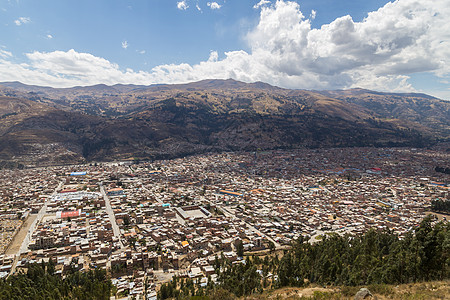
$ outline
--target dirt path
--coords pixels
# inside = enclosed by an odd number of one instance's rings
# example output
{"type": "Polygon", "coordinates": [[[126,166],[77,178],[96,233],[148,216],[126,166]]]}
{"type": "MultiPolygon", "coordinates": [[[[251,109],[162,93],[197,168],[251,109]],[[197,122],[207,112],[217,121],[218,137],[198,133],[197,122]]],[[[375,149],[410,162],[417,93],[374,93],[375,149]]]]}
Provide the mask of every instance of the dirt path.
{"type": "Polygon", "coordinates": [[[17,254],[21,246],[23,241],[27,234],[28,230],[33,222],[37,215],[36,214],[32,214],[28,216],[20,230],[16,235],[8,247],[5,253],[6,254],[17,254]]]}

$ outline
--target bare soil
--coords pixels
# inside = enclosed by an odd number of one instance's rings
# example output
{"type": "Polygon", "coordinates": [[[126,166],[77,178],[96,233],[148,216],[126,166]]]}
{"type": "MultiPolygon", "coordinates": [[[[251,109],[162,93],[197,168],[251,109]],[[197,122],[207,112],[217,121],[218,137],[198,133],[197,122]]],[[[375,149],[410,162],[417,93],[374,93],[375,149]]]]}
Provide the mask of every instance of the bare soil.
{"type": "Polygon", "coordinates": [[[20,230],[13,239],[5,252],[5,254],[16,254],[19,250],[25,237],[26,237],[28,230],[33,222],[37,215],[38,214],[32,214],[27,217],[27,218],[22,226],[20,230]]]}

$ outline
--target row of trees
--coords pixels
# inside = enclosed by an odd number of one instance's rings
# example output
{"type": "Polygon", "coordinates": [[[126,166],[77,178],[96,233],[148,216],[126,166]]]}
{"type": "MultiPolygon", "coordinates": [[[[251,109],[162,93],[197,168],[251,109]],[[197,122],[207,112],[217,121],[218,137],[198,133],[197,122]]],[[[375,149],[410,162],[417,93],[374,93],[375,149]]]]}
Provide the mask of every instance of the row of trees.
{"type": "Polygon", "coordinates": [[[348,235],[340,236],[336,234],[327,235],[319,242],[312,245],[308,243],[306,239],[300,239],[294,242],[291,249],[285,252],[280,259],[277,255],[267,256],[262,259],[258,257],[247,257],[243,263],[233,264],[224,258],[217,258],[214,266],[218,276],[217,283],[202,286],[197,282],[190,280],[181,284],[179,278],[168,284],[163,285],[159,294],[159,299],[173,298],[182,299],[188,298],[193,296],[205,299],[214,299],[213,295],[219,291],[226,297],[242,296],[262,292],[264,288],[275,287],[295,286],[300,287],[313,283],[324,285],[340,285],[351,286],[377,284],[395,284],[435,280],[442,280],[450,278],[450,224],[442,222],[433,225],[431,216],[425,218],[417,228],[401,238],[392,232],[371,230],[362,235],[354,236],[348,235]]]}
{"type": "Polygon", "coordinates": [[[106,270],[93,270],[86,272],[75,271],[63,278],[55,273],[54,263],[50,260],[49,264],[35,264],[31,265],[26,273],[20,273],[10,276],[6,279],[0,280],[0,299],[10,300],[11,299],[31,299],[35,300],[42,299],[99,299],[97,300],[109,299],[113,288],[111,281],[107,277],[106,270]]]}
{"type": "Polygon", "coordinates": [[[444,167],[436,166],[435,169],[436,172],[444,173],[446,174],[450,174],[450,168],[448,167],[444,167]]]}
{"type": "Polygon", "coordinates": [[[433,211],[446,213],[450,213],[450,200],[443,200],[437,199],[431,201],[431,210],[433,211]]]}
{"type": "Polygon", "coordinates": [[[302,286],[306,282],[312,282],[327,285],[341,285],[394,284],[445,279],[450,277],[450,238],[449,223],[440,222],[433,226],[431,216],[424,219],[414,233],[410,232],[400,239],[397,235],[387,231],[381,232],[371,230],[360,236],[344,236],[332,235],[325,238],[319,243],[311,245],[300,240],[295,243],[291,251],[284,255],[278,268],[278,286],[302,286]]]}

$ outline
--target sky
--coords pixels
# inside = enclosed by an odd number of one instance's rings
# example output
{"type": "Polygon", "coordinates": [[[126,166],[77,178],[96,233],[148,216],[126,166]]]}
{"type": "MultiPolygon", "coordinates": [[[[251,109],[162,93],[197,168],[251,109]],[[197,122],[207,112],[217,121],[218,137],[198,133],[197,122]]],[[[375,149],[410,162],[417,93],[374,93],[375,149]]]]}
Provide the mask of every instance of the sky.
{"type": "Polygon", "coordinates": [[[114,85],[118,83],[129,84],[185,83],[206,79],[234,79],[246,82],[261,81],[284,88],[313,90],[359,88],[393,92],[419,92],[450,100],[450,28],[448,24],[450,12],[450,0],[399,0],[395,1],[377,0],[307,0],[301,1],[271,0],[38,0],[0,0],[0,82],[17,81],[28,84],[57,87],[84,86],[98,84],[114,85]]]}

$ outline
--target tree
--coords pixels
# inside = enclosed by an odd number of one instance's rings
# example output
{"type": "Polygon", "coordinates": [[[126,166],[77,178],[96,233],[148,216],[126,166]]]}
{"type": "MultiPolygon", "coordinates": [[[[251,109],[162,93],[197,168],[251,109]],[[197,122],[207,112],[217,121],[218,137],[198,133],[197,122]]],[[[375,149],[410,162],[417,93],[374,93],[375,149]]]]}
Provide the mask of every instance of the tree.
{"type": "Polygon", "coordinates": [[[27,273],[20,273],[9,276],[7,280],[0,280],[0,299],[8,299],[5,297],[16,299],[97,299],[101,300],[105,299],[109,299],[112,289],[112,285],[111,281],[107,279],[105,270],[90,271],[86,273],[76,272],[68,274],[64,279],[61,276],[54,274],[54,264],[51,260],[46,264],[33,264],[29,266],[27,273]]]}
{"type": "MultiPolygon", "coordinates": [[[[325,235],[323,239],[312,245],[308,243],[309,238],[300,238],[292,243],[291,249],[284,251],[284,255],[279,260],[278,255],[268,255],[262,260],[255,258],[246,257],[245,263],[233,264],[222,255],[220,259],[216,259],[214,265],[218,274],[217,281],[220,290],[208,283],[207,289],[201,291],[189,278],[186,282],[186,286],[180,285],[180,291],[175,292],[177,284],[173,284],[174,292],[184,296],[195,295],[205,295],[213,299],[227,299],[234,296],[240,297],[263,291],[261,287],[269,285],[266,278],[270,271],[279,277],[275,283],[277,287],[290,286],[302,286],[306,282],[327,285],[331,284],[340,285],[395,284],[434,280],[445,280],[450,278],[450,223],[439,222],[435,224],[431,217],[426,217],[414,232],[410,232],[401,237],[388,230],[381,231],[372,230],[360,235],[346,235],[342,236],[335,234],[325,235]],[[257,273],[258,268],[262,270],[263,278],[257,273]],[[224,293],[223,297],[215,296],[224,293]]],[[[35,275],[40,276],[38,269],[35,275]]]]}
{"type": "Polygon", "coordinates": [[[55,271],[55,264],[52,258],[50,257],[49,261],[47,265],[47,272],[49,275],[53,275],[55,271]]]}
{"type": "Polygon", "coordinates": [[[431,201],[431,210],[434,211],[448,213],[450,212],[450,200],[443,200],[437,199],[431,201]]]}
{"type": "Polygon", "coordinates": [[[275,249],[275,244],[271,241],[269,241],[269,247],[271,254],[275,249]]]}
{"type": "Polygon", "coordinates": [[[219,272],[220,272],[220,268],[221,264],[217,256],[218,255],[215,255],[214,266],[216,273],[219,272]]]}
{"type": "Polygon", "coordinates": [[[236,245],[236,249],[238,257],[243,257],[244,255],[244,248],[243,244],[241,240],[239,240],[236,245]]]}
{"type": "Polygon", "coordinates": [[[131,247],[133,247],[134,250],[136,250],[136,239],[137,241],[136,237],[130,237],[128,240],[129,243],[131,247]]]}

